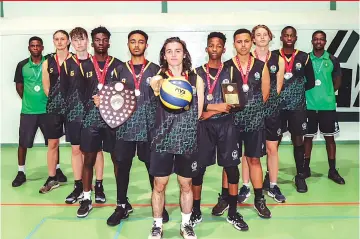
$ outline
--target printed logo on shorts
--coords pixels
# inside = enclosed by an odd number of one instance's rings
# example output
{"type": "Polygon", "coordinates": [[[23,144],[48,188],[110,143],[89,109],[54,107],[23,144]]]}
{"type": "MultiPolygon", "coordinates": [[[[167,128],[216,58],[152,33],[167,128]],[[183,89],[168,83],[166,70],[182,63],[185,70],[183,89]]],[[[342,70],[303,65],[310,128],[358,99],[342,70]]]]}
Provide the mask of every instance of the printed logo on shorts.
{"type": "Polygon", "coordinates": [[[282,135],[281,134],[281,128],[278,128],[277,133],[278,136],[282,135]]]}
{"type": "Polygon", "coordinates": [[[191,166],[192,170],[192,172],[196,171],[197,169],[197,163],[198,162],[194,161],[191,166]]]}
{"type": "Polygon", "coordinates": [[[241,147],[240,146],[238,142],[237,144],[237,148],[241,147]]]}
{"type": "Polygon", "coordinates": [[[339,129],[339,127],[338,122],[335,122],[335,131],[338,131],[339,129]]]}
{"type": "Polygon", "coordinates": [[[259,80],[260,78],[260,74],[261,73],[257,72],[254,74],[255,80],[259,80]]]}
{"type": "Polygon", "coordinates": [[[303,130],[306,130],[307,126],[308,125],[304,122],[302,125],[303,130]]]}
{"type": "Polygon", "coordinates": [[[150,84],[151,77],[148,77],[146,80],[147,85],[149,86],[150,84]]]}
{"type": "Polygon", "coordinates": [[[235,149],[232,153],[233,160],[236,160],[238,157],[238,151],[236,150],[235,149]]]}
{"type": "Polygon", "coordinates": [[[274,65],[270,66],[270,71],[271,73],[275,73],[277,69],[278,68],[274,65]]]}

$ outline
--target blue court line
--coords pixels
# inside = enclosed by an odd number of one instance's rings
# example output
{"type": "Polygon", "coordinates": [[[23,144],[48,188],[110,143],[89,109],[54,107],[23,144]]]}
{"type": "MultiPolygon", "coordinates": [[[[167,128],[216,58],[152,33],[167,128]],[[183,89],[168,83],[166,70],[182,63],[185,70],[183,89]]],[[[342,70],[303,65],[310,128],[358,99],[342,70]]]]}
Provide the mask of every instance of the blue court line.
{"type": "Polygon", "coordinates": [[[35,227],[29,234],[25,239],[30,239],[34,233],[38,231],[38,230],[41,226],[46,220],[46,217],[42,219],[35,227]]]}
{"type": "Polygon", "coordinates": [[[117,239],[120,235],[120,233],[124,224],[124,221],[121,221],[121,222],[117,229],[116,233],[113,238],[113,239],[117,239]]]}

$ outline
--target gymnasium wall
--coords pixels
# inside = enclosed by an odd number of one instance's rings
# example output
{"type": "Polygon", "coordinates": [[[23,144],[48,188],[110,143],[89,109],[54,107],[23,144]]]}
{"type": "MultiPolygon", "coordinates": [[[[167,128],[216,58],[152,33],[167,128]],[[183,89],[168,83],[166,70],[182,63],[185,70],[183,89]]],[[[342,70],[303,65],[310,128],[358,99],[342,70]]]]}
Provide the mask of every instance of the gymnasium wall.
{"type": "MultiPolygon", "coordinates": [[[[44,54],[53,52],[52,33],[58,29],[70,30],[76,26],[82,26],[89,31],[100,25],[106,26],[112,32],[110,54],[124,61],[130,58],[126,44],[128,32],[135,29],[142,29],[149,34],[149,47],[146,54],[148,60],[158,63],[159,51],[165,39],[171,36],[178,36],[186,41],[193,60],[194,67],[207,62],[207,57],[204,50],[208,33],[212,31],[221,31],[226,34],[228,40],[226,44],[227,51],[224,55],[224,61],[232,57],[235,53],[232,44],[232,35],[235,30],[241,27],[250,28],[260,23],[267,24],[276,36],[271,44],[271,49],[276,49],[282,46],[279,39],[281,29],[287,25],[294,25],[298,30],[298,37],[297,48],[307,52],[311,50],[311,35],[315,30],[322,29],[327,33],[329,51],[340,58],[344,74],[343,84],[337,95],[338,109],[341,119],[340,126],[341,132],[337,139],[345,141],[358,140],[359,134],[359,87],[358,83],[359,75],[359,24],[358,20],[359,10],[354,3],[337,2],[337,11],[329,11],[329,2],[300,3],[292,2],[266,2],[260,3],[238,2],[230,3],[196,2],[188,3],[168,2],[168,14],[161,14],[161,2],[146,2],[142,3],[128,2],[76,2],[72,3],[48,2],[36,3],[18,2],[5,2],[4,8],[5,18],[0,18],[0,38],[1,48],[0,63],[1,109],[0,116],[1,126],[0,142],[4,144],[18,143],[18,136],[19,116],[21,108],[21,100],[17,95],[13,81],[15,69],[18,62],[28,56],[27,46],[29,38],[35,34],[43,38],[45,47],[44,54]],[[255,6],[260,11],[242,11],[255,6]],[[270,7],[273,12],[265,11],[270,7]],[[65,8],[69,11],[57,11],[65,8]]],[[[38,133],[36,143],[43,143],[42,135],[38,133]]],[[[286,135],[285,140],[290,139],[286,135]]],[[[321,136],[316,140],[322,140],[321,136]]]]}

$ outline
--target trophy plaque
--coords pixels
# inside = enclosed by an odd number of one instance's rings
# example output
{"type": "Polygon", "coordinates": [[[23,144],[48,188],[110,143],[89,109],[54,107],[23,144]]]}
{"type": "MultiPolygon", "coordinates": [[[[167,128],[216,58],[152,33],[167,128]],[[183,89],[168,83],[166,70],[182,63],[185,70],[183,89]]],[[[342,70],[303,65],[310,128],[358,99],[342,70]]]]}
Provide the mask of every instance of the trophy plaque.
{"type": "Polygon", "coordinates": [[[224,83],[222,84],[221,85],[222,89],[223,97],[224,102],[235,106],[236,107],[240,107],[240,101],[238,87],[236,83],[224,83]]]}

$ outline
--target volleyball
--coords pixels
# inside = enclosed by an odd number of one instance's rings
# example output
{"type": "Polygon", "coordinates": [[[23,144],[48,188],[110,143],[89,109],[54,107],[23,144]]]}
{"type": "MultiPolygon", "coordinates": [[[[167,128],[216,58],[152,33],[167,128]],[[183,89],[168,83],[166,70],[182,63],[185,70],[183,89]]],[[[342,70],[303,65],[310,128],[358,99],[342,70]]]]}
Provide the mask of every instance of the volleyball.
{"type": "Polygon", "coordinates": [[[192,99],[193,92],[191,84],[185,79],[181,77],[173,77],[171,78],[165,79],[162,84],[160,90],[160,99],[161,101],[167,108],[175,110],[184,108],[189,105],[192,99]]]}

